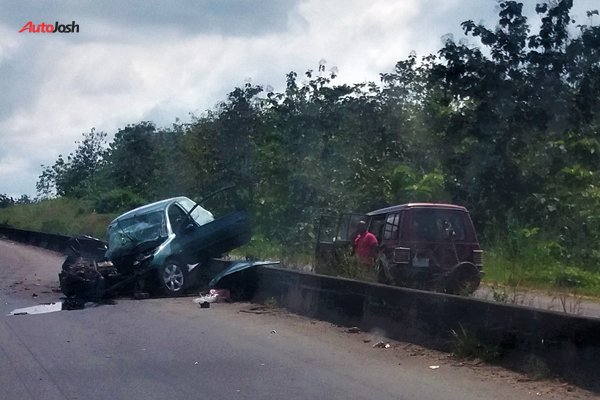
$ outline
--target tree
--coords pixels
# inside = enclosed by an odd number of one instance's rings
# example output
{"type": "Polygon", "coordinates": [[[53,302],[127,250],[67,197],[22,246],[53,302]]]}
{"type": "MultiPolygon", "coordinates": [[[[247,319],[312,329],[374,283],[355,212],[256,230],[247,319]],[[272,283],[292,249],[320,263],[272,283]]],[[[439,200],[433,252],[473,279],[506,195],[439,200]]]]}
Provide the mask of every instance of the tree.
{"type": "Polygon", "coordinates": [[[84,140],[74,142],[79,145],[74,152],[69,154],[66,161],[61,154],[52,166],[46,166],[42,165],[43,170],[36,185],[39,197],[51,197],[55,195],[80,197],[91,191],[96,190],[96,174],[102,167],[106,153],[105,147],[107,134],[103,132],[97,132],[93,127],[90,132],[82,134],[84,140]]]}
{"type": "Polygon", "coordinates": [[[5,194],[0,194],[0,208],[6,208],[14,204],[15,202],[15,200],[11,197],[5,194]]]}
{"type": "Polygon", "coordinates": [[[127,189],[136,195],[146,199],[154,199],[159,196],[160,189],[157,184],[157,177],[167,161],[164,157],[167,153],[172,160],[178,157],[169,143],[161,142],[167,147],[162,149],[157,140],[158,134],[154,124],[146,120],[137,124],[129,125],[121,129],[116,133],[113,141],[108,148],[106,168],[105,173],[108,179],[108,185],[103,189],[107,190],[120,189],[127,189]]]}

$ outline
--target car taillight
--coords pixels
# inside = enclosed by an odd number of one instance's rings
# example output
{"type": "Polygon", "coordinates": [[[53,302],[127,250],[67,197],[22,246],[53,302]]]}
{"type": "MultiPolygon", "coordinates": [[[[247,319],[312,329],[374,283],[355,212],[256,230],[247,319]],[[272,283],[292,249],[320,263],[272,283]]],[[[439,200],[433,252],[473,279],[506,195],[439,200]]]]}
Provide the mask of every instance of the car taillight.
{"type": "Polygon", "coordinates": [[[394,250],[393,256],[393,260],[395,263],[399,263],[408,264],[410,260],[410,248],[398,247],[397,246],[394,250]]]}
{"type": "Polygon", "coordinates": [[[483,267],[483,251],[481,250],[473,250],[473,264],[478,267],[483,267]]]}

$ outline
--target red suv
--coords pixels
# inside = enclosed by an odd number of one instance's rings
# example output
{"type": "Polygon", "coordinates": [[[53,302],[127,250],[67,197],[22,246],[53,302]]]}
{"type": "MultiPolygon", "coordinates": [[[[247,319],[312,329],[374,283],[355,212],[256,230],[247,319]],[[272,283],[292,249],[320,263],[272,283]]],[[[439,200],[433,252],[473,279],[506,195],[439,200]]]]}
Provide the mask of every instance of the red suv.
{"type": "Polygon", "coordinates": [[[340,255],[349,248],[356,234],[356,226],[361,219],[367,222],[368,230],[377,237],[379,245],[374,267],[377,271],[378,281],[382,283],[439,291],[456,294],[470,294],[478,288],[482,274],[483,256],[472,221],[466,208],[457,205],[425,203],[411,203],[389,207],[370,212],[365,215],[347,214],[337,217],[322,217],[319,231],[315,267],[317,273],[335,269],[335,264],[340,262],[340,255]]]}

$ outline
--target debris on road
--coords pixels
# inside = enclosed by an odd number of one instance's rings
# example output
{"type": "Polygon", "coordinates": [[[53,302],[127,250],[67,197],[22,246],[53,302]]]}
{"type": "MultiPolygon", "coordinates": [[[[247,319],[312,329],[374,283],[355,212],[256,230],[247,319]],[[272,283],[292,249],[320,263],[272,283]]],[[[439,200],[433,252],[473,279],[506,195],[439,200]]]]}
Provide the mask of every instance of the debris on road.
{"type": "Polygon", "coordinates": [[[388,343],[382,342],[384,341],[380,341],[376,343],[371,347],[376,348],[386,348],[386,349],[391,347],[392,346],[388,343]]]}
{"type": "Polygon", "coordinates": [[[210,303],[229,302],[231,299],[230,291],[226,289],[210,289],[209,292],[197,298],[193,299],[193,303],[201,304],[205,302],[210,303]]]}
{"type": "Polygon", "coordinates": [[[20,315],[41,314],[54,312],[62,310],[62,302],[51,302],[53,303],[41,304],[34,306],[16,309],[9,313],[8,315],[14,315],[12,316],[20,315]]]}
{"type": "Polygon", "coordinates": [[[361,333],[363,331],[360,328],[356,327],[351,327],[346,330],[347,333],[353,333],[353,334],[357,333],[361,333]]]}
{"type": "Polygon", "coordinates": [[[85,307],[85,300],[76,298],[68,298],[63,301],[63,304],[62,309],[65,310],[77,310],[84,309],[85,307]]]}
{"type": "MultiPolygon", "coordinates": [[[[279,308],[268,306],[262,305],[258,305],[260,306],[254,306],[250,307],[247,309],[242,309],[237,312],[239,312],[243,313],[260,314],[271,314],[276,313],[281,311],[281,309],[279,308]]],[[[311,320],[311,324],[314,323],[311,320]]]]}
{"type": "Polygon", "coordinates": [[[433,370],[438,369],[441,367],[438,365],[432,365],[428,367],[433,370]]]}

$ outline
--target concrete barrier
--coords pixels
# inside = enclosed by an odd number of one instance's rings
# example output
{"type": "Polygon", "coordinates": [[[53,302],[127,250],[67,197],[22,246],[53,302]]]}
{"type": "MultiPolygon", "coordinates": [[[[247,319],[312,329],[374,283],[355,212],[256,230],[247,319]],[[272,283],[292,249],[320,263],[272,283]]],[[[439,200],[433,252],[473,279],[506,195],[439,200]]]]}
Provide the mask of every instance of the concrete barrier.
{"type": "MultiPolygon", "coordinates": [[[[518,370],[540,369],[591,390],[600,392],[600,318],[589,318],[555,312],[464,297],[377,284],[283,269],[274,267],[260,266],[251,274],[239,274],[240,281],[230,283],[253,288],[255,302],[274,298],[278,304],[296,313],[346,326],[357,326],[366,331],[375,330],[392,339],[406,341],[450,352],[463,341],[480,347],[475,352],[488,352],[493,361],[518,370]]],[[[0,227],[0,234],[12,240],[61,251],[69,237],[65,236],[0,227]]]]}
{"type": "Polygon", "coordinates": [[[65,243],[72,237],[63,235],[49,233],[24,230],[4,226],[0,226],[0,236],[3,236],[11,240],[36,246],[56,251],[63,251],[65,247],[65,243]]]}

